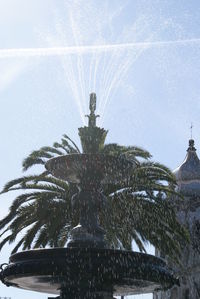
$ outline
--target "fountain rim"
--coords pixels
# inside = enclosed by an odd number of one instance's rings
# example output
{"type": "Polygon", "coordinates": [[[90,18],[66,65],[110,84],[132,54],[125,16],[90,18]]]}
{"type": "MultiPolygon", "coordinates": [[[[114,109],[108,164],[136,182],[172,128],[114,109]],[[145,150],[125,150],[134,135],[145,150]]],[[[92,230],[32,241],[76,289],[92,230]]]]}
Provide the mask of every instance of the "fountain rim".
{"type": "Polygon", "coordinates": [[[90,172],[92,168],[94,172],[101,174],[102,178],[101,180],[103,184],[108,184],[117,183],[121,181],[124,181],[131,177],[132,171],[140,164],[136,161],[128,160],[126,157],[108,154],[100,153],[74,153],[72,154],[63,155],[51,158],[45,163],[45,167],[53,176],[68,182],[79,184],[80,182],[80,174],[85,173],[89,169],[90,172]],[[88,169],[86,170],[86,164],[88,169]]]}
{"type": "Polygon", "coordinates": [[[60,258],[66,257],[66,253],[73,254],[78,253],[76,254],[85,253],[91,253],[100,255],[103,254],[109,255],[114,254],[121,257],[127,255],[133,256],[136,258],[142,257],[147,259],[151,259],[153,264],[154,261],[159,261],[160,265],[165,266],[167,262],[163,259],[159,257],[159,258],[154,255],[150,254],[147,254],[143,252],[137,252],[128,250],[114,249],[95,248],[83,247],[84,248],[79,247],[75,248],[76,247],[55,247],[53,248],[39,248],[21,251],[22,252],[17,252],[11,255],[9,259],[9,263],[14,263],[18,261],[22,261],[26,258],[27,261],[27,255],[30,255],[30,260],[32,260],[33,256],[31,257],[32,254],[38,255],[38,258],[43,258],[45,255],[47,259],[47,257],[48,252],[51,256],[51,252],[56,257],[58,254],[60,258]]]}
{"type": "Polygon", "coordinates": [[[95,157],[108,158],[114,159],[125,162],[125,163],[130,164],[130,166],[134,167],[139,165],[139,162],[130,160],[122,156],[118,155],[107,154],[105,153],[98,152],[96,153],[74,153],[63,155],[58,156],[50,158],[45,164],[45,167],[51,161],[58,159],[64,159],[66,157],[86,157],[84,158],[88,157],[95,158],[95,157]]]}
{"type": "MultiPolygon", "coordinates": [[[[64,283],[67,288],[72,278],[76,277],[81,274],[87,273],[94,278],[95,285],[99,290],[102,279],[106,281],[105,287],[112,286],[115,295],[128,295],[141,294],[138,287],[138,284],[143,286],[144,293],[152,292],[156,289],[168,288],[179,282],[170,268],[166,267],[166,263],[163,259],[147,254],[138,252],[116,249],[80,248],[58,248],[39,249],[35,249],[24,251],[11,255],[9,263],[2,271],[2,281],[8,286],[14,286],[19,288],[37,291],[37,292],[48,293],[48,284],[52,285],[50,293],[55,294],[59,293],[59,289],[64,283]],[[80,272],[80,264],[83,268],[80,272]],[[34,282],[34,289],[31,287],[34,282]],[[88,263],[90,264],[89,270],[88,263]]],[[[85,282],[89,283],[90,279],[84,275],[80,282],[80,287],[84,287],[85,282]]]]}

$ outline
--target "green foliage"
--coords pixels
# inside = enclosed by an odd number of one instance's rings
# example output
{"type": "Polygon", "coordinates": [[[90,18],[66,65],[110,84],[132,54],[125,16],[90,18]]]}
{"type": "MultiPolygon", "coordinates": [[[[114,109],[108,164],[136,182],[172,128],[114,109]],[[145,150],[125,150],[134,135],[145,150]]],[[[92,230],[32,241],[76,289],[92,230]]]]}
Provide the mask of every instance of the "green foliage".
{"type": "MultiPolygon", "coordinates": [[[[138,147],[122,146],[115,144],[107,144],[101,149],[101,153],[123,157],[131,161],[137,162],[137,167],[133,169],[131,178],[126,182],[122,184],[105,186],[103,191],[106,197],[105,205],[99,209],[99,218],[101,226],[106,230],[106,239],[111,248],[118,248],[131,249],[133,239],[141,251],[145,251],[145,245],[150,243],[175,260],[178,259],[181,249],[181,244],[185,244],[188,240],[188,234],[185,228],[181,226],[178,222],[172,205],[174,197],[179,196],[175,191],[175,178],[169,169],[163,165],[150,160],[151,156],[149,152],[138,147]]],[[[52,177],[46,170],[39,174],[26,176],[11,181],[6,184],[1,193],[5,193],[13,191],[21,191],[22,193],[16,197],[10,207],[8,215],[0,221],[1,238],[0,249],[7,243],[13,243],[23,230],[23,234],[13,250],[15,253],[19,248],[26,249],[49,246],[52,247],[59,246],[64,247],[69,237],[69,233],[71,228],[78,224],[78,217],[79,211],[72,211],[71,198],[77,191],[77,186],[52,177]]],[[[39,164],[44,165],[50,158],[67,154],[80,153],[79,149],[71,139],[65,134],[60,143],[54,143],[52,147],[42,147],[40,150],[34,151],[23,161],[23,169],[24,171],[39,164]]]]}

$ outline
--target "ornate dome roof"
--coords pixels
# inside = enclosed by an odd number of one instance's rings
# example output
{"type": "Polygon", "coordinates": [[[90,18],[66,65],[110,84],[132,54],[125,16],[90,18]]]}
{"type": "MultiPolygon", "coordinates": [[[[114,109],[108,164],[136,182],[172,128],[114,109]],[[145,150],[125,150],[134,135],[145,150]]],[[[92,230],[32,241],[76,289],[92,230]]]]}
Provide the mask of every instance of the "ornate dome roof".
{"type": "Polygon", "coordinates": [[[194,140],[190,138],[189,142],[189,146],[187,150],[187,154],[185,159],[181,165],[176,169],[173,172],[176,178],[178,186],[178,191],[179,191],[185,195],[189,196],[193,195],[200,196],[200,161],[196,153],[196,150],[194,146],[194,140]]]}

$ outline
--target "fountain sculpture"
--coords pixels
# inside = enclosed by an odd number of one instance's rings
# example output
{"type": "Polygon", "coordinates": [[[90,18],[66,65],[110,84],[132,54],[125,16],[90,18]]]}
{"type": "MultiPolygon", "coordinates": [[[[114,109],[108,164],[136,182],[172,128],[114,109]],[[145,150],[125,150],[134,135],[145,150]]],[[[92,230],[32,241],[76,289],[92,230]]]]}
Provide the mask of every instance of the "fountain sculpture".
{"type": "Polygon", "coordinates": [[[104,236],[105,232],[99,225],[98,216],[98,208],[104,208],[105,198],[101,191],[101,185],[110,183],[116,184],[120,181],[126,180],[137,165],[123,158],[101,154],[100,151],[103,146],[107,133],[104,129],[96,126],[96,119],[99,115],[95,115],[96,103],[96,96],[93,92],[90,96],[90,115],[87,115],[90,124],[86,127],[79,128],[79,133],[81,140],[83,150],[83,154],[73,154],[50,159],[46,164],[47,170],[54,176],[60,179],[76,184],[79,189],[79,193],[72,197],[72,206],[79,205],[80,213],[79,222],[71,231],[71,238],[66,248],[39,249],[24,251],[11,255],[9,262],[3,269],[1,273],[1,279],[6,285],[34,291],[56,294],[59,294],[59,299],[87,299],[91,298],[98,299],[109,299],[113,298],[113,294],[122,296],[127,295],[152,292],[157,289],[167,289],[174,285],[177,281],[162,259],[146,254],[129,251],[116,250],[107,248],[104,236]]]}

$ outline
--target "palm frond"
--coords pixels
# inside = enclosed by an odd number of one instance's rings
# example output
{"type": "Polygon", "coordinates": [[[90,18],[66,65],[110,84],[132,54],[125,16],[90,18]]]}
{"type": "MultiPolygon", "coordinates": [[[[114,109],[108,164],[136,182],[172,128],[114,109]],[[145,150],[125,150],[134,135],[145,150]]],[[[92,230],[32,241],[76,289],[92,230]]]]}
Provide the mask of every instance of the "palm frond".
{"type": "Polygon", "coordinates": [[[46,161],[45,159],[30,157],[26,157],[28,158],[24,159],[22,166],[23,166],[23,171],[25,171],[29,169],[31,167],[37,165],[45,165],[46,161]]]}
{"type": "Polygon", "coordinates": [[[74,147],[74,148],[76,151],[74,152],[81,153],[77,145],[76,144],[68,135],[64,134],[63,136],[65,139],[70,141],[74,147]]]}
{"type": "Polygon", "coordinates": [[[0,243],[0,252],[2,248],[8,241],[9,243],[9,240],[11,236],[10,234],[9,236],[5,237],[0,243]]]}
{"type": "Polygon", "coordinates": [[[13,254],[16,253],[24,241],[24,237],[21,238],[21,239],[14,248],[11,253],[13,254]]]}
{"type": "Polygon", "coordinates": [[[41,151],[45,151],[45,152],[53,154],[60,156],[60,155],[64,155],[65,154],[61,151],[53,147],[47,146],[44,147],[43,148],[42,146],[41,151]]]}
{"type": "Polygon", "coordinates": [[[38,235],[35,241],[35,243],[33,247],[34,248],[45,247],[48,243],[49,239],[48,241],[48,228],[44,225],[40,230],[38,233],[38,235]]]}
{"type": "Polygon", "coordinates": [[[134,146],[122,146],[115,143],[111,143],[113,144],[106,144],[102,150],[102,151],[104,154],[115,155],[122,155],[126,157],[128,159],[133,158],[137,159],[136,158],[150,159],[151,158],[151,154],[147,151],[141,148],[134,146]]]}
{"type": "Polygon", "coordinates": [[[26,233],[23,239],[23,250],[28,249],[30,249],[34,239],[42,225],[43,225],[42,221],[36,221],[36,222],[26,233]]]}

